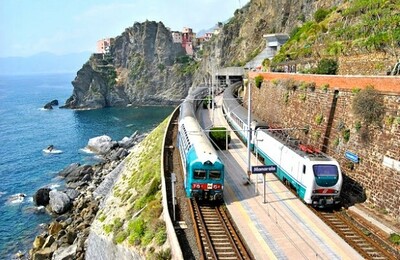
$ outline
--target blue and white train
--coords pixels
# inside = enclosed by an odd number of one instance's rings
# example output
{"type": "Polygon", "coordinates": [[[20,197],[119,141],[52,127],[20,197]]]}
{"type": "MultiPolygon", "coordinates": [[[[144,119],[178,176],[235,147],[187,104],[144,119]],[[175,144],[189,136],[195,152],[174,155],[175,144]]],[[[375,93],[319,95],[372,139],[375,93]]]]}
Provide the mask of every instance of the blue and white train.
{"type": "Polygon", "coordinates": [[[182,161],[184,174],[184,186],[187,197],[202,200],[219,202],[223,200],[224,176],[224,165],[218,156],[216,151],[210,142],[207,136],[199,124],[196,115],[197,110],[204,98],[208,93],[208,88],[204,87],[198,87],[189,94],[180,107],[178,138],[178,146],[182,161]]]}
{"type": "Polygon", "coordinates": [[[248,127],[248,122],[247,109],[240,105],[233,94],[242,84],[235,84],[225,90],[223,98],[223,107],[226,118],[230,125],[246,143],[248,138],[248,131],[250,131],[250,145],[251,149],[262,157],[265,165],[277,165],[277,177],[283,182],[292,186],[298,195],[306,204],[310,204],[316,207],[323,207],[340,205],[340,196],[343,179],[339,164],[335,159],[309,146],[300,144],[299,142],[291,138],[282,130],[275,130],[268,127],[267,124],[258,120],[253,122],[248,127]]]}

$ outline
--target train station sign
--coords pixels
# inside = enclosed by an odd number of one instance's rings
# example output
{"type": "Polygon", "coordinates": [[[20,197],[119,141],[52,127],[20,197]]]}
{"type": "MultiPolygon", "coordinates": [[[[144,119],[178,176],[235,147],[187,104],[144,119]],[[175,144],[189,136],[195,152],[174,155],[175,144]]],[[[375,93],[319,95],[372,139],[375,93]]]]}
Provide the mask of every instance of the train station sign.
{"type": "Polygon", "coordinates": [[[277,171],[277,166],[275,165],[263,165],[261,166],[252,166],[252,174],[257,174],[272,173],[276,173],[277,171]]]}
{"type": "Polygon", "coordinates": [[[345,157],[349,160],[355,163],[359,163],[359,157],[355,154],[351,152],[347,151],[345,153],[345,157]]]}

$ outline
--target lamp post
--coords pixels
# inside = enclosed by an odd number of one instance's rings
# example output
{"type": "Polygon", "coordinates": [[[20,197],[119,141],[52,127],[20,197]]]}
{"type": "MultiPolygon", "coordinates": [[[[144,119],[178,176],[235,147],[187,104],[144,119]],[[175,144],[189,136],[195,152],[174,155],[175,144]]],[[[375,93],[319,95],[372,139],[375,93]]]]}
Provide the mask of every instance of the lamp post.
{"type": "Polygon", "coordinates": [[[249,80],[247,80],[248,96],[248,119],[247,123],[248,127],[247,140],[247,146],[248,164],[248,173],[247,171],[248,176],[248,180],[250,183],[251,169],[251,152],[250,148],[251,136],[251,85],[249,80]]]}

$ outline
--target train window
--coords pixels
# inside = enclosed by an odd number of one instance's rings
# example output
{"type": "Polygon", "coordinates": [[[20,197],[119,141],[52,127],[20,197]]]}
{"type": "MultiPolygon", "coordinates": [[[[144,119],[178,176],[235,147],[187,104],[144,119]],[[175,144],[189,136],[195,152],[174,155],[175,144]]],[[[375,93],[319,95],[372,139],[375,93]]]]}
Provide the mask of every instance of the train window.
{"type": "Polygon", "coordinates": [[[205,179],[206,177],[206,171],[204,170],[194,170],[194,173],[193,178],[196,179],[205,179]]]}
{"type": "Polygon", "coordinates": [[[334,185],[337,183],[338,179],[338,175],[339,175],[337,166],[335,165],[313,165],[313,169],[315,178],[317,185],[325,187],[334,185]]]}
{"type": "Polygon", "coordinates": [[[307,166],[303,165],[303,174],[307,173],[306,172],[306,167],[307,166]]]}
{"type": "Polygon", "coordinates": [[[209,178],[215,180],[219,180],[221,177],[221,173],[220,171],[212,170],[211,170],[209,174],[209,178]]]}

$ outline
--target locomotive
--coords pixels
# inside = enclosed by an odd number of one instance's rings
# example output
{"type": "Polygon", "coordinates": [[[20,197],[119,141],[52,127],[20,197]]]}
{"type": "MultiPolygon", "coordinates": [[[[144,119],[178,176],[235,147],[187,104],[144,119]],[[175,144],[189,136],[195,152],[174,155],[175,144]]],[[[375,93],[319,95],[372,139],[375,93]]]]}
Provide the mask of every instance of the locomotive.
{"type": "Polygon", "coordinates": [[[260,156],[266,165],[277,165],[277,170],[276,175],[282,182],[291,186],[297,194],[306,204],[310,204],[316,207],[321,207],[335,206],[340,204],[340,195],[343,179],[339,164],[335,159],[323,153],[311,146],[302,144],[298,140],[291,138],[283,129],[273,129],[260,120],[253,120],[249,127],[247,120],[247,109],[242,106],[233,94],[242,84],[235,84],[225,90],[223,98],[223,108],[226,119],[233,129],[238,132],[240,137],[245,143],[249,142],[251,150],[260,156]],[[248,140],[248,131],[250,131],[250,140],[248,140]]]}
{"type": "Polygon", "coordinates": [[[188,94],[186,98],[180,106],[180,111],[178,125],[177,143],[182,162],[184,174],[184,185],[186,196],[190,198],[194,198],[198,200],[212,201],[219,202],[223,200],[224,176],[224,165],[210,141],[199,124],[196,117],[196,113],[200,105],[208,93],[208,87],[198,87],[188,94]]]}

